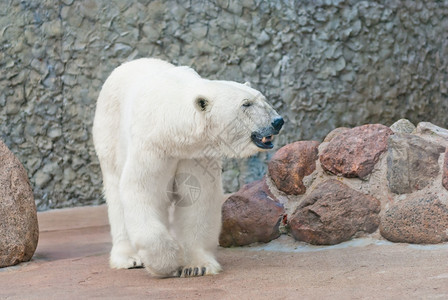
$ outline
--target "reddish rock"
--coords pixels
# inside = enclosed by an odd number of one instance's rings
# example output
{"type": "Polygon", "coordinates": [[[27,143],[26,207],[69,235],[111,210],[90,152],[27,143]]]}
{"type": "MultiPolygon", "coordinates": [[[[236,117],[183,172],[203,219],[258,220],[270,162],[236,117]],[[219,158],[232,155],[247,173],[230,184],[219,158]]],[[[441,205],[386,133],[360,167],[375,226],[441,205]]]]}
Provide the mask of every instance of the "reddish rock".
{"type": "Polygon", "coordinates": [[[443,169],[442,183],[444,187],[444,188],[448,190],[448,148],[446,148],[444,160],[443,169]]]}
{"type": "Polygon", "coordinates": [[[344,127],[340,127],[333,130],[329,133],[328,133],[323,142],[329,142],[333,139],[340,134],[345,132],[349,130],[350,130],[350,128],[344,127]]]}
{"type": "Polygon", "coordinates": [[[381,215],[380,233],[383,237],[393,242],[416,243],[430,244],[448,242],[448,207],[446,201],[441,201],[435,194],[429,194],[421,196],[417,196],[411,194],[408,199],[401,200],[400,202],[394,204],[381,215]]]}
{"type": "Polygon", "coordinates": [[[356,177],[363,178],[370,174],[382,153],[387,150],[387,139],[393,133],[390,128],[380,124],[368,124],[345,131],[337,135],[337,138],[333,138],[322,152],[320,156],[320,161],[323,169],[334,174],[342,175],[346,177],[356,177]]]}
{"type": "Polygon", "coordinates": [[[290,229],[292,234],[297,240],[318,245],[330,245],[340,243],[348,240],[353,237],[358,233],[372,233],[377,229],[379,222],[380,202],[376,199],[353,190],[337,180],[330,179],[318,185],[313,192],[303,199],[292,216],[289,220],[290,229]]]}
{"type": "Polygon", "coordinates": [[[222,228],[219,240],[220,245],[224,247],[238,246],[247,245],[256,242],[268,242],[280,236],[279,227],[285,213],[285,211],[282,204],[278,203],[270,192],[264,178],[262,180],[246,185],[239,191],[227,199],[222,208],[222,228]]]}
{"type": "Polygon", "coordinates": [[[38,232],[37,214],[33,194],[26,171],[22,165],[18,160],[9,150],[4,143],[0,141],[0,267],[11,266],[31,259],[37,246],[39,230],[38,232]]]}
{"type": "Polygon", "coordinates": [[[432,182],[439,173],[440,169],[438,161],[440,154],[445,151],[445,147],[430,142],[418,136],[410,134],[395,134],[389,138],[388,144],[387,171],[387,176],[389,188],[393,193],[399,194],[410,193],[414,191],[422,189],[432,182]]]}
{"type": "Polygon", "coordinates": [[[277,189],[289,195],[297,195],[306,193],[306,188],[302,181],[304,177],[311,174],[316,169],[316,161],[318,157],[318,150],[319,142],[315,141],[299,141],[285,146],[278,150],[272,158],[268,165],[269,174],[277,189]]]}

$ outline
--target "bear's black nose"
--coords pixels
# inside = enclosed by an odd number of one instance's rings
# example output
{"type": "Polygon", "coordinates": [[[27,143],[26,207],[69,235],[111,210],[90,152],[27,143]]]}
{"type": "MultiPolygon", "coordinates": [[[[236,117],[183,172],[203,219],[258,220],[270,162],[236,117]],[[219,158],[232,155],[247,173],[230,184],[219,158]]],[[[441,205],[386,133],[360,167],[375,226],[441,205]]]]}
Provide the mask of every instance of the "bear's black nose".
{"type": "Polygon", "coordinates": [[[282,127],[284,123],[284,121],[282,117],[276,117],[272,123],[271,124],[276,131],[279,132],[282,127]]]}

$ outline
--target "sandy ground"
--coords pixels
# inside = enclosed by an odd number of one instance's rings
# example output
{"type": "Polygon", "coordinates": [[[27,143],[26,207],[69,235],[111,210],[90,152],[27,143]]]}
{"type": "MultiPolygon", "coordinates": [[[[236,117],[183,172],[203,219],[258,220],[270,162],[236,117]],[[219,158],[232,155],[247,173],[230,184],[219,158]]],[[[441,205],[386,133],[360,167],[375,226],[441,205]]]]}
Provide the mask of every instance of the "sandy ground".
{"type": "Polygon", "coordinates": [[[39,245],[32,261],[12,267],[0,269],[0,299],[215,299],[414,299],[448,299],[448,244],[433,246],[416,246],[404,244],[394,244],[369,240],[357,240],[334,247],[314,247],[294,242],[285,237],[269,244],[251,247],[228,249],[219,248],[217,255],[225,270],[220,275],[195,278],[154,279],[143,269],[113,270],[108,267],[108,252],[111,246],[105,206],[94,207],[68,209],[39,213],[40,235],[39,245]]]}

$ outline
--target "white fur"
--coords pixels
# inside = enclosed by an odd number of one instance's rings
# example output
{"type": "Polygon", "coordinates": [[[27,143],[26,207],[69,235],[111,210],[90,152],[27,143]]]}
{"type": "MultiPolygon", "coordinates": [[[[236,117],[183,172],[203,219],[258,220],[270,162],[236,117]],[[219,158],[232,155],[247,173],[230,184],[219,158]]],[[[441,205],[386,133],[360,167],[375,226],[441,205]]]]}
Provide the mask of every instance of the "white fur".
{"type": "MultiPolygon", "coordinates": [[[[220,158],[249,156],[260,150],[249,140],[252,131],[269,125],[273,117],[278,116],[259,92],[246,85],[227,81],[214,81],[201,78],[195,71],[187,67],[176,67],[166,62],[154,59],[138,59],[116,68],[106,81],[99,95],[93,129],[94,144],[102,168],[105,196],[107,201],[113,246],[111,251],[110,264],[112,268],[128,268],[144,265],[149,272],[157,276],[173,276],[177,271],[197,268],[206,270],[206,274],[216,274],[222,269],[214,256],[221,225],[221,203],[222,198],[220,158]],[[200,196],[192,205],[183,207],[175,206],[172,225],[169,221],[168,213],[172,202],[169,196],[170,188],[168,184],[176,175],[190,173],[198,180],[201,186],[200,196]],[[198,105],[198,98],[206,99],[207,107],[203,110],[198,105]],[[249,108],[242,107],[243,102],[250,100],[254,104],[249,108]]],[[[181,188],[176,192],[182,195],[189,192],[181,188]]]]}

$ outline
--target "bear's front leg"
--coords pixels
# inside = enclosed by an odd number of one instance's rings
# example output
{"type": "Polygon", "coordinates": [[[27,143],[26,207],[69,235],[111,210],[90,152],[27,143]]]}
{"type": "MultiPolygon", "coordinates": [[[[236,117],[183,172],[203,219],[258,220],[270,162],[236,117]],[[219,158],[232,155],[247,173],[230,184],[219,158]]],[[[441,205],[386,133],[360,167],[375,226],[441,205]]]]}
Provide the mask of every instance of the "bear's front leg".
{"type": "Polygon", "coordinates": [[[159,277],[165,277],[174,276],[183,263],[182,250],[168,230],[168,208],[170,204],[166,195],[166,188],[175,171],[177,162],[160,159],[151,159],[135,152],[128,155],[123,171],[119,186],[120,197],[123,205],[124,218],[129,240],[148,271],[153,275],[159,277]]]}
{"type": "Polygon", "coordinates": [[[221,227],[221,208],[223,200],[221,177],[221,165],[220,161],[203,159],[204,160],[181,160],[176,171],[176,177],[174,189],[175,208],[173,222],[173,228],[177,239],[183,247],[185,255],[185,265],[179,272],[179,276],[184,277],[208,275],[218,274],[222,268],[215,258],[215,252],[218,244],[218,240],[221,227]]]}

